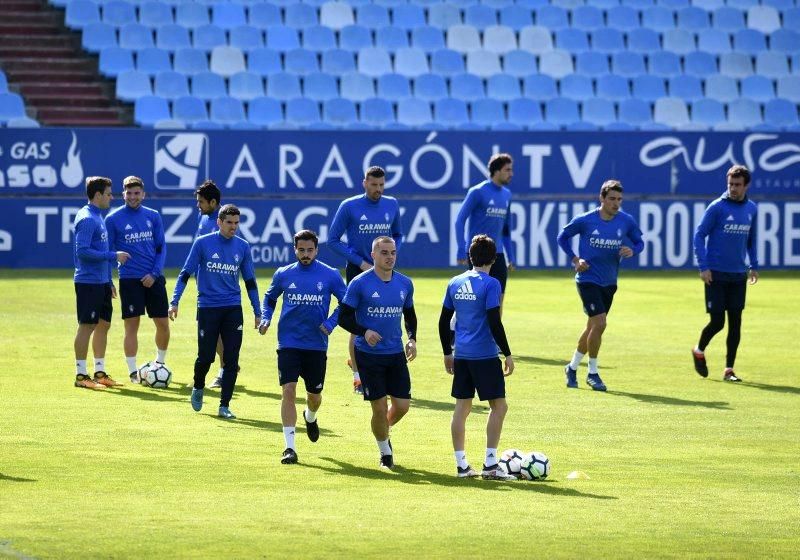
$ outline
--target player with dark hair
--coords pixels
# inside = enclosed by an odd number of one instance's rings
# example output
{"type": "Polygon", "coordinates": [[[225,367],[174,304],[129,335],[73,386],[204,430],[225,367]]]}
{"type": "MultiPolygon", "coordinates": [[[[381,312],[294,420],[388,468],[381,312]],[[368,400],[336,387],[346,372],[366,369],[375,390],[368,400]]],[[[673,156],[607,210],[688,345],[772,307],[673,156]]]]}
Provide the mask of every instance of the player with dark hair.
{"type": "Polygon", "coordinates": [[[514,363],[500,316],[500,282],[488,274],[496,258],[496,247],[494,241],[486,235],[476,235],[468,249],[473,268],[451,279],[447,287],[439,320],[439,335],[444,355],[444,368],[453,378],[451,395],[456,401],[451,428],[458,477],[478,477],[496,480],[516,479],[513,475],[505,473],[499,465],[497,452],[504,419],[508,409],[505,397],[505,377],[513,373],[514,363]],[[484,467],[481,474],[471,468],[465,456],[465,426],[476,390],[480,401],[489,401],[490,411],[486,428],[487,442],[484,467]],[[451,348],[450,323],[454,313],[457,318],[455,325],[455,350],[451,348]],[[498,346],[505,357],[505,367],[502,366],[497,354],[498,346]]]}
{"type": "Polygon", "coordinates": [[[74,221],[74,278],[78,325],[74,343],[76,363],[76,375],[75,386],[80,388],[101,389],[120,385],[107,374],[104,359],[113,310],[111,300],[117,296],[113,285],[111,268],[116,261],[124,265],[131,255],[124,251],[110,251],[107,231],[101,212],[108,209],[112,200],[111,179],[104,177],[93,176],[85,178],[87,202],[76,215],[74,221]],[[90,338],[95,359],[94,378],[89,377],[86,363],[90,338]]]}
{"type": "MultiPolygon", "coordinates": [[[[365,193],[345,200],[339,206],[330,225],[328,245],[334,252],[346,259],[346,278],[348,283],[356,276],[371,268],[373,264],[371,254],[373,241],[380,236],[387,236],[393,239],[398,250],[401,246],[403,235],[399,204],[395,198],[383,195],[385,184],[385,172],[380,166],[372,166],[366,170],[363,185],[365,193]],[[347,244],[340,239],[347,234],[347,244]]],[[[355,337],[351,336],[348,347],[350,355],[349,364],[352,370],[354,391],[361,394],[362,389],[358,365],[355,358],[354,343],[355,337]]]]}
{"type": "Polygon", "coordinates": [[[197,324],[198,328],[198,354],[194,368],[194,386],[191,396],[191,404],[195,411],[201,410],[206,376],[213,362],[218,338],[222,339],[224,362],[224,369],[218,415],[229,420],[235,418],[229,407],[237,377],[239,354],[241,346],[244,326],[239,279],[241,273],[255,315],[254,328],[258,328],[261,313],[256,279],[254,272],[249,243],[235,235],[239,225],[240,210],[236,206],[229,204],[220,207],[217,222],[219,231],[196,238],[176,283],[168,315],[173,321],[178,315],[178,304],[192,274],[197,276],[198,302],[197,324]]]}
{"type": "Polygon", "coordinates": [[[413,303],[413,285],[411,279],[394,270],[397,253],[395,242],[391,237],[381,236],[373,241],[371,256],[375,266],[351,280],[340,306],[339,324],[355,336],[355,355],[362,378],[364,400],[369,401],[372,409],[371,427],[381,455],[379,464],[383,468],[392,469],[394,465],[393,450],[390,440],[390,427],[396,425],[409,410],[411,395],[411,384],[407,361],[413,361],[417,355],[416,342],[417,320],[413,303]],[[404,320],[408,340],[404,347],[402,340],[401,316],[404,320]],[[392,397],[390,407],[387,396],[392,397]]]}
{"type": "Polygon", "coordinates": [[[217,221],[217,215],[221,202],[221,194],[220,190],[213,180],[207,179],[195,190],[195,193],[198,211],[198,225],[195,238],[218,230],[217,221]]]}
{"type": "Polygon", "coordinates": [[[133,257],[119,268],[119,289],[125,332],[123,346],[131,383],[140,382],[137,368],[138,336],[141,315],[146,312],[155,325],[156,362],[164,365],[170,337],[166,283],[163,271],[166,254],[165,236],[161,217],[157,210],[142,205],[145,196],[144,183],[140,177],[130,176],[123,179],[123,195],[125,205],[110,212],[105,221],[111,250],[123,249],[133,257]]]}
{"type": "Polygon", "coordinates": [[[303,414],[307,435],[313,443],[319,439],[317,412],[321,405],[326,372],[327,351],[329,336],[337,324],[339,313],[338,306],[328,318],[331,294],[341,303],[345,293],[345,285],[339,271],[315,259],[318,253],[318,238],[314,231],[302,230],[294,234],[294,246],[297,262],[280,268],[274,274],[270,285],[264,297],[259,332],[264,335],[270,326],[278,298],[283,295],[281,312],[278,324],[278,378],[282,388],[281,415],[286,448],[283,453],[281,463],[288,464],[297,463],[298,459],[295,447],[295,428],[297,420],[295,401],[298,378],[303,377],[306,390],[306,407],[303,414]]]}
{"type": "Polygon", "coordinates": [[[576,285],[588,319],[570,363],[565,366],[567,388],[578,388],[577,369],[584,355],[589,354],[587,383],[594,391],[606,391],[606,386],[600,377],[597,360],[607,319],[617,287],[619,264],[623,258],[629,258],[641,252],[644,247],[641,232],[634,218],[620,209],[623,198],[623,188],[620,182],[612,179],[604,182],[600,190],[600,206],[573,218],[558,235],[557,242],[570,259],[576,273],[576,285]],[[579,236],[579,256],[573,252],[570,241],[575,235],[579,236]]]}
{"type": "Polygon", "coordinates": [[[727,352],[723,380],[730,382],[740,382],[741,378],[734,373],[734,365],[741,336],[742,315],[745,304],[749,262],[749,284],[755,284],[759,279],[756,240],[757,205],[746,196],[752,175],[744,165],[734,165],[727,171],[727,191],[708,206],[695,232],[693,241],[695,254],[701,278],[705,285],[705,304],[711,320],[703,329],[698,343],[692,352],[696,372],[703,377],[709,376],[704,351],[715,335],[724,328],[726,312],[728,319],[727,352]]]}

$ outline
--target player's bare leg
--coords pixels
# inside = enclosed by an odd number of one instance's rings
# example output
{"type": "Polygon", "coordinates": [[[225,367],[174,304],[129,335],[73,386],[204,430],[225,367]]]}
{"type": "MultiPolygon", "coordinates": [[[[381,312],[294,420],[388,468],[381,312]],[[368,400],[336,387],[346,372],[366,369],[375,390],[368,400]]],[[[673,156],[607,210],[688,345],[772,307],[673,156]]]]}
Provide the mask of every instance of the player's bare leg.
{"type": "Polygon", "coordinates": [[[74,341],[74,350],[77,370],[75,384],[76,387],[95,389],[103,389],[104,385],[96,383],[88,374],[86,363],[91,337],[96,325],[92,324],[79,324],[76,333],[74,341]]]}
{"type": "Polygon", "coordinates": [[[138,339],[138,332],[140,324],[140,316],[137,316],[124,319],[124,333],[123,346],[130,379],[132,383],[139,383],[139,378],[137,367],[138,339]]]}
{"type": "Polygon", "coordinates": [[[384,397],[370,402],[372,410],[371,426],[372,432],[375,438],[381,455],[380,460],[380,467],[390,469],[394,467],[393,457],[393,451],[389,442],[389,430],[390,426],[388,397],[384,397]]]}
{"type": "Polygon", "coordinates": [[[348,345],[349,356],[348,365],[351,369],[353,377],[353,389],[355,394],[363,395],[363,388],[361,382],[355,355],[355,341],[356,335],[350,334],[348,345]]]}

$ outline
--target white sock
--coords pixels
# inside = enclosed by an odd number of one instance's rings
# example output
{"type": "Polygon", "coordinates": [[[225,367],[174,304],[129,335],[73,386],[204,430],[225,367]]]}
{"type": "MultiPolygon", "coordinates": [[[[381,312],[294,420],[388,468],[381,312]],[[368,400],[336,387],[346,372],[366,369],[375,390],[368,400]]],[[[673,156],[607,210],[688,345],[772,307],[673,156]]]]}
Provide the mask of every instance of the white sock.
{"type": "Polygon", "coordinates": [[[96,357],[94,362],[95,366],[95,373],[100,372],[106,372],[105,366],[105,362],[104,358],[98,358],[96,357]]]}
{"type": "Polygon", "coordinates": [[[131,356],[126,356],[126,360],[129,373],[132,373],[137,372],[137,358],[136,356],[130,357],[131,356]]]}
{"type": "Polygon", "coordinates": [[[454,454],[457,465],[460,468],[465,469],[468,467],[468,463],[466,459],[466,455],[464,449],[459,451],[455,451],[454,454]]]}
{"type": "Polygon", "coordinates": [[[87,360],[83,359],[85,360],[76,360],[76,375],[88,375],[87,370],[87,360]]]}
{"type": "Polygon", "coordinates": [[[392,455],[393,453],[391,447],[389,446],[389,442],[388,438],[382,441],[380,440],[376,440],[380,451],[381,455],[392,455]]]}
{"type": "Polygon", "coordinates": [[[360,377],[359,372],[355,371],[353,371],[353,380],[359,382],[360,384],[360,377]]]}
{"type": "Polygon", "coordinates": [[[697,347],[695,347],[693,351],[697,354],[704,355],[704,351],[702,351],[697,347]]]}
{"type": "Polygon", "coordinates": [[[495,465],[498,463],[497,450],[496,448],[487,448],[486,451],[485,466],[490,467],[495,465]]]}
{"type": "Polygon", "coordinates": [[[598,358],[589,358],[589,369],[588,373],[591,374],[599,374],[597,360],[598,362],[598,358]]]}
{"type": "Polygon", "coordinates": [[[164,365],[166,356],[167,351],[166,349],[157,349],[157,354],[156,361],[164,365]]]}
{"type": "Polygon", "coordinates": [[[569,367],[574,370],[577,370],[585,354],[580,352],[576,349],[570,362],[569,367]]]}
{"type": "Polygon", "coordinates": [[[289,427],[283,426],[283,432],[285,443],[287,448],[295,449],[295,427],[289,427]]]}
{"type": "Polygon", "coordinates": [[[312,423],[317,420],[316,419],[316,411],[311,411],[307,406],[304,412],[304,417],[307,422],[312,423]]]}
{"type": "Polygon", "coordinates": [[[220,367],[217,377],[221,379],[223,377],[224,369],[223,367],[220,367]]]}

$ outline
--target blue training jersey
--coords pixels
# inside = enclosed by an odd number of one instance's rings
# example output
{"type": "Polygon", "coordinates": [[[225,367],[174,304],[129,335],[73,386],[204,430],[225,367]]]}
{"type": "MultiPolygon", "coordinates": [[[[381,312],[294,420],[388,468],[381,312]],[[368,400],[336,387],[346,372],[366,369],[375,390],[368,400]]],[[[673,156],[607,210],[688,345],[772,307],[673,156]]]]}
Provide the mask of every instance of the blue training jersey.
{"type": "Polygon", "coordinates": [[[747,257],[751,268],[758,270],[758,263],[756,249],[756,231],[757,205],[747,198],[739,202],[729,199],[726,192],[708,206],[694,234],[694,253],[700,271],[709,270],[732,273],[747,272],[747,257]]]}
{"type": "Polygon", "coordinates": [[[620,210],[611,220],[602,220],[599,207],[573,218],[558,235],[557,242],[570,259],[576,256],[572,250],[570,239],[579,234],[579,257],[588,262],[589,269],[576,275],[576,281],[580,283],[593,283],[602,286],[616,285],[621,258],[619,252],[623,245],[629,246],[633,251],[634,255],[640,253],[644,247],[642,233],[635,220],[631,215],[620,210]]]}
{"type": "Polygon", "coordinates": [[[197,275],[198,299],[198,307],[224,307],[241,305],[241,293],[239,283],[240,273],[246,284],[248,294],[255,316],[261,316],[261,312],[249,243],[238,237],[226,238],[218,232],[196,238],[176,283],[171,302],[172,305],[177,305],[191,275],[197,275]]]}
{"type": "Polygon", "coordinates": [[[403,352],[402,329],[402,317],[403,309],[413,307],[413,285],[411,279],[395,270],[387,283],[378,277],[373,268],[355,277],[348,286],[343,303],[356,309],[356,321],[360,326],[377,332],[383,338],[372,348],[361,335],[356,337],[355,344],[359,351],[377,354],[391,354],[403,352]]]}
{"type": "Polygon", "coordinates": [[[501,286],[498,280],[481,271],[470,270],[452,278],[448,284],[444,298],[443,307],[456,311],[455,340],[455,357],[461,359],[485,359],[497,357],[497,346],[490,329],[487,317],[487,310],[500,307],[501,286]]]}
{"type": "Polygon", "coordinates": [[[262,320],[271,322],[278,297],[283,294],[282,305],[278,327],[278,348],[293,348],[315,350],[327,350],[329,337],[319,330],[323,324],[330,334],[338,323],[339,307],[328,317],[331,294],[340,302],[344,299],[346,288],[344,281],[337,270],[315,259],[310,265],[304,265],[298,262],[279,268],[274,274],[270,285],[264,296],[262,308],[262,320]]]}
{"type": "Polygon", "coordinates": [[[100,209],[92,204],[87,204],[79,210],[74,219],[74,283],[104,284],[111,282],[111,268],[116,261],[116,252],[109,250],[107,230],[100,209]]]}
{"type": "Polygon", "coordinates": [[[218,231],[217,218],[215,215],[202,214],[204,213],[198,211],[198,226],[195,234],[195,238],[218,231]]]}
{"type": "Polygon", "coordinates": [[[467,258],[468,248],[474,235],[483,234],[487,235],[495,241],[498,253],[504,253],[510,262],[515,262],[512,244],[510,238],[510,212],[511,192],[508,188],[494,184],[491,180],[487,180],[469,189],[456,218],[455,227],[455,234],[458,245],[457,252],[457,259],[462,260],[467,258]],[[466,220],[469,219],[469,232],[465,239],[466,220]]]}
{"type": "Polygon", "coordinates": [[[390,196],[383,196],[377,201],[373,201],[364,194],[344,200],[338,208],[330,225],[327,245],[335,252],[357,267],[364,261],[373,265],[371,253],[373,240],[380,236],[388,236],[393,238],[398,252],[403,238],[399,204],[396,199],[390,196]],[[345,233],[347,237],[347,244],[340,239],[345,233]]]}
{"type": "Polygon", "coordinates": [[[149,274],[157,278],[162,275],[166,256],[166,248],[163,224],[160,214],[154,209],[143,206],[133,209],[125,205],[110,212],[104,221],[108,232],[109,246],[112,251],[126,251],[132,256],[125,264],[119,265],[119,278],[129,278],[140,279],[149,274]]]}

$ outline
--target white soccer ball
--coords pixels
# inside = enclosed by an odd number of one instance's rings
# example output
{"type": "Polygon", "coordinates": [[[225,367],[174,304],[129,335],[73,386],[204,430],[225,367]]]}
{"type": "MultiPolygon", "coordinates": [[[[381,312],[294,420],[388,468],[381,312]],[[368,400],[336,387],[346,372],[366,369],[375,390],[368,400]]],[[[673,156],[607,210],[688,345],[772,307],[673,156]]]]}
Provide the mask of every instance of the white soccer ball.
{"type": "Polygon", "coordinates": [[[550,462],[548,458],[544,453],[537,451],[533,451],[524,457],[521,465],[520,472],[523,478],[529,480],[541,480],[547,478],[550,472],[550,462]]]}
{"type": "Polygon", "coordinates": [[[499,464],[502,469],[508,474],[516,475],[520,475],[522,465],[524,457],[522,452],[516,449],[509,449],[502,452],[499,464]]]}
{"type": "Polygon", "coordinates": [[[149,362],[139,369],[139,375],[140,383],[151,388],[167,388],[171,382],[172,372],[163,364],[156,362],[149,362]]]}

